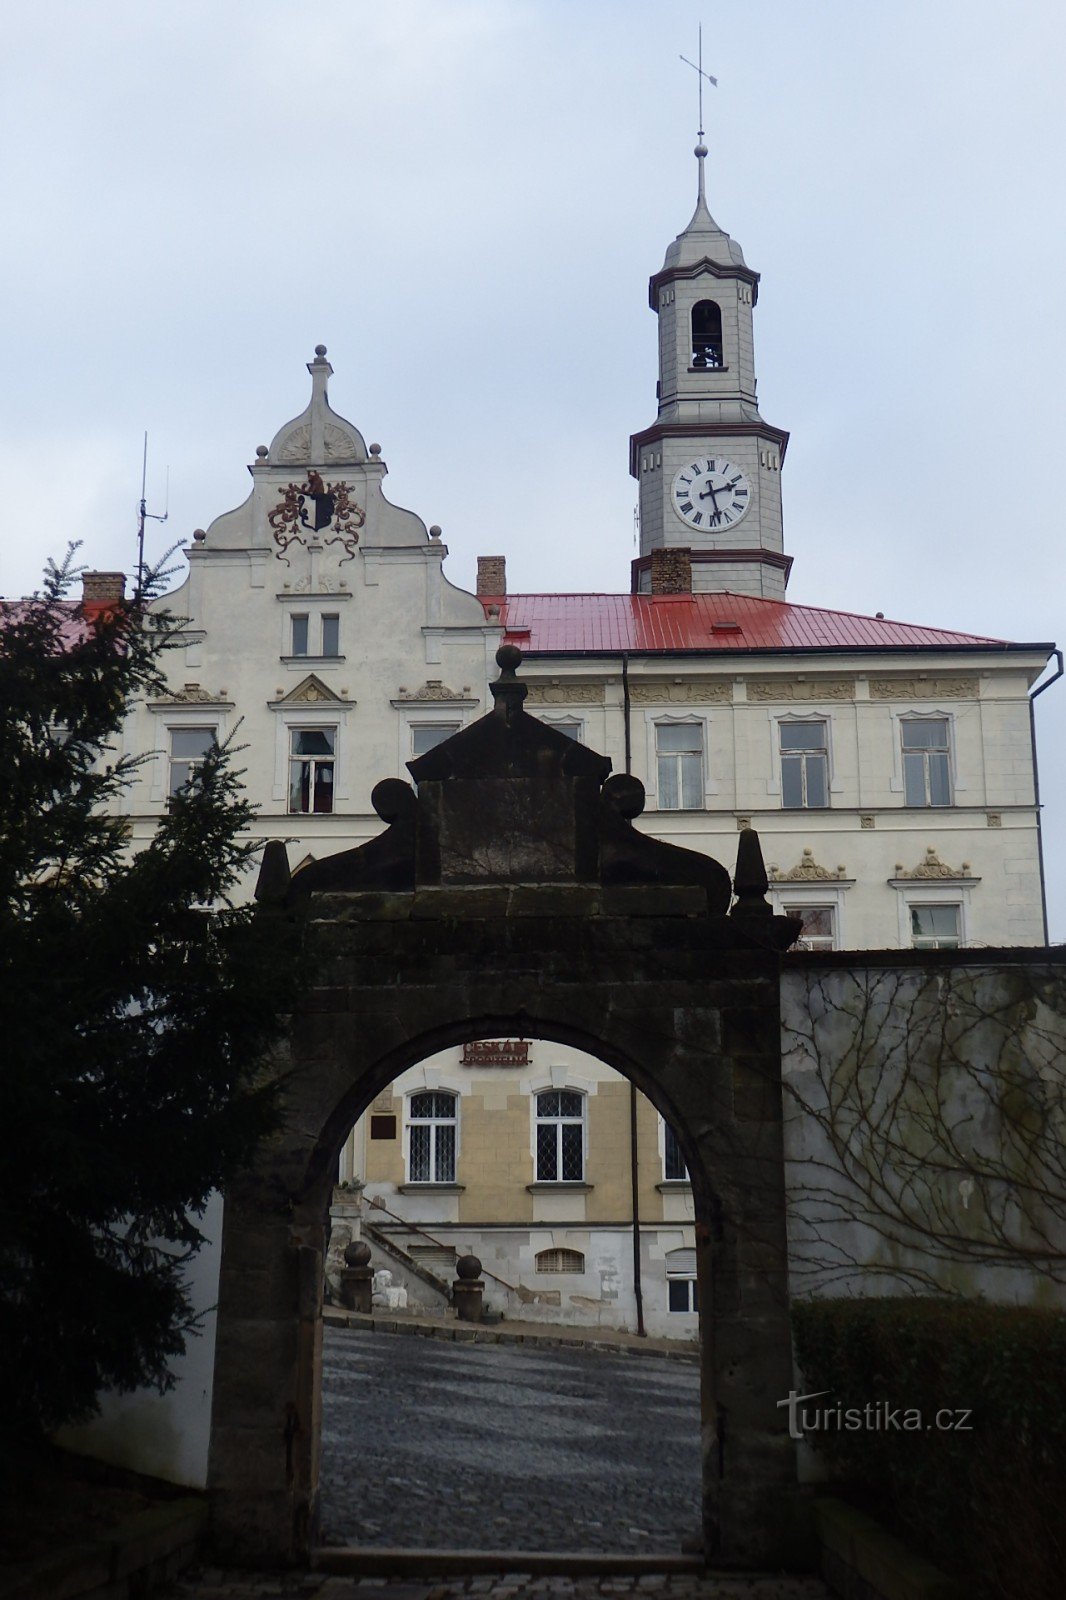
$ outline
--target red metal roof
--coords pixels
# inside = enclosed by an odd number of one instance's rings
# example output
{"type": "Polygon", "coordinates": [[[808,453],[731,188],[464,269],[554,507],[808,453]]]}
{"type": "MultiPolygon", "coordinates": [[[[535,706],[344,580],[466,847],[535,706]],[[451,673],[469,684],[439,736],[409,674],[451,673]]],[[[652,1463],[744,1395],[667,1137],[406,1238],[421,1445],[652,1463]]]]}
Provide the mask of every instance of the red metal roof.
{"type": "Polygon", "coordinates": [[[517,594],[504,597],[481,597],[485,606],[498,605],[507,640],[529,654],[706,651],[722,650],[789,651],[825,648],[847,650],[1006,647],[1006,641],[850,613],[721,592],[676,596],[600,594],[517,594]]]}

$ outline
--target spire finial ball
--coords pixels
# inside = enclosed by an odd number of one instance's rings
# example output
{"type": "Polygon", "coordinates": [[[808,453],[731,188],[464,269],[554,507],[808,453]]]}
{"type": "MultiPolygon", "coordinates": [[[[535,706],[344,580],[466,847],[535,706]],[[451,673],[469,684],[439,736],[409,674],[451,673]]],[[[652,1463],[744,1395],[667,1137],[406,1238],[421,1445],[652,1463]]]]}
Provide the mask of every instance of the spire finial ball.
{"type": "Polygon", "coordinates": [[[694,155],[698,158],[704,158],[708,155],[708,150],[701,140],[694,149],[694,155]]]}
{"type": "Polygon", "coordinates": [[[316,357],[323,358],[327,355],[327,347],[323,344],[319,344],[315,346],[315,353],[316,357]]]}

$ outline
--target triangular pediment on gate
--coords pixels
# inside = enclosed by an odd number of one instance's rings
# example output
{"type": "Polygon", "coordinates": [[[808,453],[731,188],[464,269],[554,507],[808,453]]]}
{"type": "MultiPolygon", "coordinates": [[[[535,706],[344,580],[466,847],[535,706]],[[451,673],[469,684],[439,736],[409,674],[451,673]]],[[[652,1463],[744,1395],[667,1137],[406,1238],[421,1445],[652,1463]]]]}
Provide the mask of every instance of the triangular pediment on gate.
{"type": "Polygon", "coordinates": [[[337,705],[348,707],[355,703],[351,699],[340,696],[315,674],[311,673],[287,694],[269,702],[270,708],[274,710],[285,708],[312,706],[337,705]]]}

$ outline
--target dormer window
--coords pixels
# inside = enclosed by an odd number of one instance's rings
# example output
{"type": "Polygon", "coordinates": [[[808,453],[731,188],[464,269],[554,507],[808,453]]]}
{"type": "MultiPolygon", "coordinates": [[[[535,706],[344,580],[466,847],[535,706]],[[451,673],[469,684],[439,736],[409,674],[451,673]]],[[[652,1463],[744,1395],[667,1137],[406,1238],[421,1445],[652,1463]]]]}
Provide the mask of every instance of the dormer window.
{"type": "Polygon", "coordinates": [[[691,316],[692,350],[691,364],[694,369],[719,369],[724,365],[721,309],[715,301],[703,300],[694,305],[691,316]]]}

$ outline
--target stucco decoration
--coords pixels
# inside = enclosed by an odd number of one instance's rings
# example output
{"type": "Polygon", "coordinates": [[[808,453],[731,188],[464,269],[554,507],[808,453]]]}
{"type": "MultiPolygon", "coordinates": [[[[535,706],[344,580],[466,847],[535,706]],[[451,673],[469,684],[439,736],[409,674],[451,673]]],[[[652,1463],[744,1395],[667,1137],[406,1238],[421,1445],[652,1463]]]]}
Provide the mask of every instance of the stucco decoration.
{"type": "Polygon", "coordinates": [[[755,702],[792,702],[813,703],[825,701],[845,701],[855,699],[855,686],[853,680],[812,678],[801,682],[791,679],[749,678],[747,684],[748,700],[755,702]]]}
{"type": "Polygon", "coordinates": [[[463,705],[476,704],[476,698],[471,695],[468,687],[464,686],[461,692],[451,689],[440,680],[429,680],[415,691],[408,691],[405,686],[400,686],[396,699],[393,703],[399,705],[419,703],[434,704],[459,704],[463,705]]]}
{"type": "MultiPolygon", "coordinates": [[[[328,463],[356,464],[366,460],[366,453],[360,437],[354,429],[336,424],[326,424],[323,430],[323,445],[321,456],[328,463]]],[[[283,440],[271,457],[276,462],[285,464],[311,461],[311,428],[309,423],[294,428],[283,440]]]]}
{"type": "Polygon", "coordinates": [[[959,870],[943,862],[934,847],[927,847],[923,861],[908,871],[898,862],[895,867],[895,876],[897,880],[927,881],[932,880],[966,880],[972,877],[971,864],[964,861],[959,870]]]}
{"type": "Polygon", "coordinates": [[[168,695],[160,697],[147,703],[153,708],[182,705],[201,705],[219,707],[231,704],[227,699],[225,691],[221,690],[215,693],[205,690],[198,682],[187,682],[179,689],[175,689],[168,695]]]}
{"type": "Polygon", "coordinates": [[[365,511],[351,499],[351,486],[342,480],[326,482],[317,471],[310,469],[305,481],[299,484],[291,482],[282,488],[276,505],[267,518],[273,532],[277,558],[290,565],[285,552],[293,542],[305,546],[310,540],[320,541],[326,545],[341,544],[345,552],[340,564],[354,559],[359,533],[366,520],[365,511]]]}
{"type": "Polygon", "coordinates": [[[356,703],[351,699],[340,696],[326,684],[316,674],[310,674],[289,693],[270,703],[272,709],[297,706],[317,706],[327,704],[339,704],[349,707],[356,703]]]}
{"type": "Polygon", "coordinates": [[[783,872],[771,864],[769,870],[769,878],[771,882],[845,881],[846,877],[846,868],[840,864],[833,870],[816,863],[811,847],[804,847],[801,860],[790,869],[783,872]]]}
{"type": "Polygon", "coordinates": [[[555,705],[595,705],[604,703],[605,691],[604,684],[584,681],[563,681],[556,683],[538,682],[530,679],[527,683],[527,703],[532,704],[555,705]]]}
{"type": "Polygon", "coordinates": [[[658,704],[681,704],[696,706],[703,704],[728,703],[732,698],[730,684],[721,680],[691,679],[682,682],[653,682],[631,681],[630,690],[631,703],[639,705],[658,704]]]}
{"type": "Polygon", "coordinates": [[[870,680],[869,690],[870,700],[937,700],[977,698],[980,691],[977,676],[925,677],[901,676],[897,678],[879,678],[870,680]]]}

